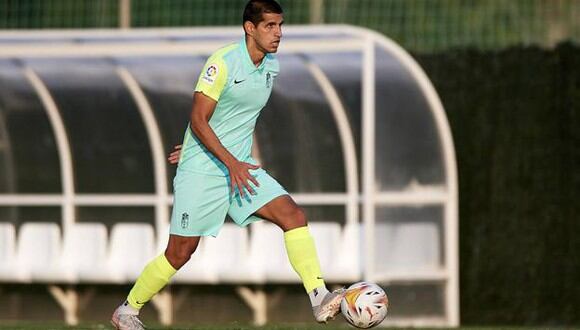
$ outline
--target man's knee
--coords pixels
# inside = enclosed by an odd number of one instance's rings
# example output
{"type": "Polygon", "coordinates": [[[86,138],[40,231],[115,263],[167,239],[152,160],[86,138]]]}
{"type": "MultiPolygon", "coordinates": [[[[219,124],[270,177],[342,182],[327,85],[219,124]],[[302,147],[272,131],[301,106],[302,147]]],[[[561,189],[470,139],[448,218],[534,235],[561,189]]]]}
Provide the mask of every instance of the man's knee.
{"type": "Polygon", "coordinates": [[[174,255],[175,256],[176,266],[177,266],[176,269],[180,268],[184,265],[191,259],[191,254],[192,256],[193,252],[189,250],[183,250],[174,255]]]}
{"type": "Polygon", "coordinates": [[[286,228],[282,228],[286,230],[294,229],[300,227],[306,226],[307,221],[305,213],[303,209],[297,206],[293,206],[286,210],[285,211],[283,217],[283,222],[286,228]]]}
{"type": "Polygon", "coordinates": [[[170,241],[165,251],[165,255],[171,265],[176,269],[180,269],[184,265],[190,260],[191,256],[195,251],[197,247],[198,243],[197,241],[186,241],[176,242],[170,239],[170,241]]]}
{"type": "Polygon", "coordinates": [[[294,218],[294,221],[297,225],[297,227],[301,227],[306,225],[307,221],[305,212],[302,208],[298,207],[296,207],[294,218]]]}
{"type": "Polygon", "coordinates": [[[189,249],[181,248],[174,248],[168,247],[165,252],[165,255],[169,262],[175,269],[179,269],[188,262],[191,257],[192,253],[195,252],[189,249]]]}

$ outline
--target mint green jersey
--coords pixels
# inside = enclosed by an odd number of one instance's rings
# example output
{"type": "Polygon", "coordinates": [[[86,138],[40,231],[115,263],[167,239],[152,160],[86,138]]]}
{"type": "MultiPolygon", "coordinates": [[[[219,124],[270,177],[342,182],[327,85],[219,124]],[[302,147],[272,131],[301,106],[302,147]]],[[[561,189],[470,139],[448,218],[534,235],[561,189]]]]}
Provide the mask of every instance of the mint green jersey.
{"type": "MultiPolygon", "coordinates": [[[[258,116],[270,97],[274,80],[279,71],[279,63],[272,54],[267,54],[257,68],[253,63],[247,50],[245,38],[239,42],[222,48],[209,57],[201,73],[195,89],[218,102],[210,120],[209,124],[225,148],[238,160],[255,164],[251,156],[254,130],[258,116]]],[[[184,137],[181,156],[178,167],[181,170],[210,175],[228,176],[228,171],[224,164],[206,149],[199,139],[192,132],[189,124],[184,137]]]]}

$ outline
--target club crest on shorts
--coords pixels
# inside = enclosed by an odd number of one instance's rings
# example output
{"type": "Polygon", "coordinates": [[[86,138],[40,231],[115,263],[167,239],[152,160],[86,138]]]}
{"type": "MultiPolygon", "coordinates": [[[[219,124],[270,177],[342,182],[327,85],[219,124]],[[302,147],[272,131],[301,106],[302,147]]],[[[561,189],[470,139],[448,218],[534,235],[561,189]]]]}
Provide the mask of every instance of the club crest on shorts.
{"type": "Polygon", "coordinates": [[[187,213],[183,213],[182,215],[181,222],[181,227],[184,229],[188,227],[189,219],[189,215],[187,213]]]}

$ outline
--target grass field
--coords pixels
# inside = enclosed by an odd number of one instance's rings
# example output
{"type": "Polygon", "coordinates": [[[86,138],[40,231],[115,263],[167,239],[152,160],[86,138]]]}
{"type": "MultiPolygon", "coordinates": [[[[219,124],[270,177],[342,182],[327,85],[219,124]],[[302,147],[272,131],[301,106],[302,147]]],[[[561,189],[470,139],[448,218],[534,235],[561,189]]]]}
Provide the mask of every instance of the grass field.
{"type": "MultiPolygon", "coordinates": [[[[215,326],[207,325],[200,326],[192,325],[191,326],[183,325],[173,327],[151,326],[146,329],[151,330],[222,330],[300,330],[347,329],[355,329],[344,326],[340,326],[304,325],[272,325],[261,327],[256,327],[247,325],[233,324],[226,324],[224,325],[215,326]]],[[[83,324],[76,326],[66,326],[62,324],[54,323],[20,323],[4,324],[0,323],[0,330],[69,330],[75,329],[82,330],[113,330],[113,327],[108,324],[83,324]]]]}
{"type": "MultiPolygon", "coordinates": [[[[258,327],[235,324],[230,325],[208,326],[197,326],[193,325],[189,326],[167,327],[148,327],[149,330],[320,330],[324,329],[328,330],[337,329],[356,329],[348,326],[322,325],[270,325],[262,327],[258,327]]],[[[59,324],[25,323],[15,323],[11,324],[0,324],[0,330],[69,330],[73,329],[77,330],[96,330],[101,329],[112,330],[113,328],[107,324],[82,324],[78,326],[70,327],[59,324]]],[[[521,330],[544,329],[580,329],[580,328],[564,327],[507,327],[498,326],[494,327],[468,327],[452,328],[456,330],[521,330]]],[[[430,330],[426,328],[411,328],[414,330],[430,330]]],[[[438,328],[432,330],[444,330],[444,328],[438,328]]],[[[393,329],[401,330],[405,328],[394,328],[393,329]]],[[[379,329],[389,329],[387,328],[376,328],[379,329]]]]}

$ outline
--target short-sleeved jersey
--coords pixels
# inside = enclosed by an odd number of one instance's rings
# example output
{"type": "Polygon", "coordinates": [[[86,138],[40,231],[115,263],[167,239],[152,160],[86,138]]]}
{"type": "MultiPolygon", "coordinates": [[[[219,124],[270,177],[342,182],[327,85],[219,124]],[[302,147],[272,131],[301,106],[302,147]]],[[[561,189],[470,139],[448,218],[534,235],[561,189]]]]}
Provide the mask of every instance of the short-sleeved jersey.
{"type": "MultiPolygon", "coordinates": [[[[251,156],[253,134],[258,116],[270,97],[274,80],[279,71],[279,63],[272,54],[267,54],[257,68],[251,60],[246,45],[245,38],[239,42],[222,48],[209,57],[200,75],[195,91],[200,92],[218,102],[210,119],[209,124],[225,148],[238,160],[255,164],[251,156]]],[[[179,166],[180,170],[190,171],[210,175],[227,176],[228,172],[224,164],[210,152],[206,148],[191,131],[190,124],[185,133],[179,166]]]]}

